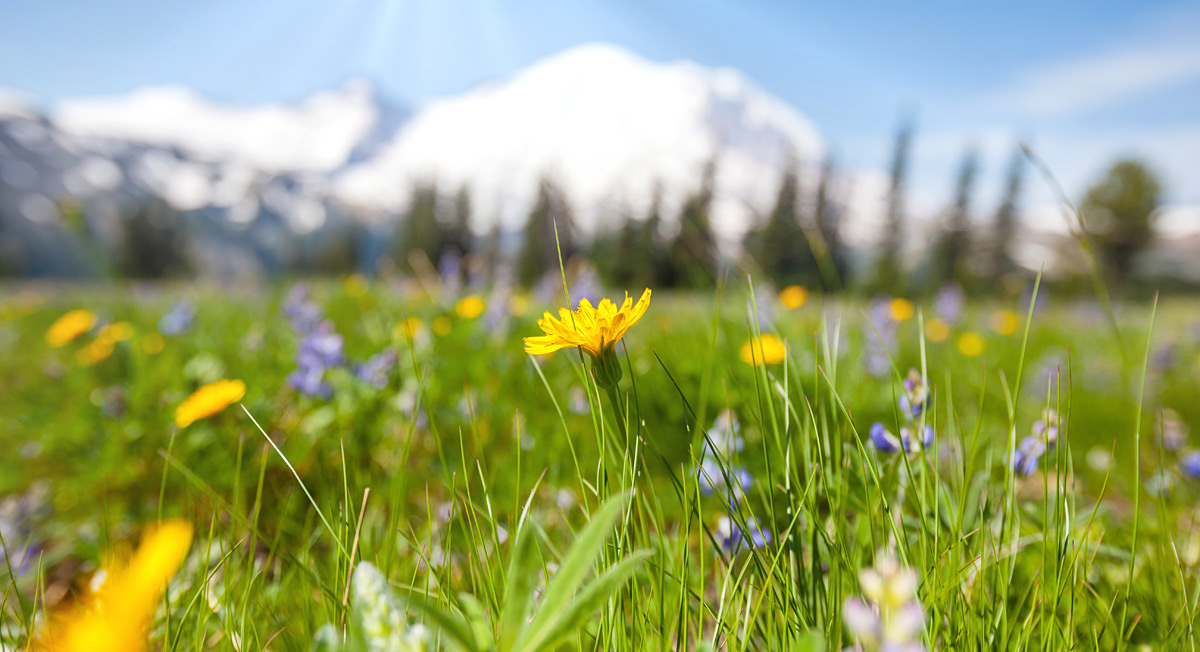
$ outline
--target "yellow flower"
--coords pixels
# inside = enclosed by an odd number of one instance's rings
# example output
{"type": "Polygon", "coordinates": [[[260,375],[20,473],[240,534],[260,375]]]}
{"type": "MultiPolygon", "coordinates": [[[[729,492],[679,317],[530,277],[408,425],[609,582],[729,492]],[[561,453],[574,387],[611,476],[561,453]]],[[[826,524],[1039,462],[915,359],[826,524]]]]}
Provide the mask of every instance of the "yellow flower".
{"type": "Polygon", "coordinates": [[[903,298],[895,298],[889,304],[889,315],[891,319],[898,322],[902,322],[911,318],[914,314],[914,306],[912,302],[903,298]]]}
{"type": "Polygon", "coordinates": [[[797,285],[790,285],[780,292],[779,298],[784,307],[790,310],[801,307],[808,301],[809,293],[805,287],[797,285]]]}
{"type": "Polygon", "coordinates": [[[611,349],[624,335],[647,311],[651,297],[651,290],[647,288],[635,305],[627,292],[623,303],[619,308],[606,297],[594,308],[587,299],[581,300],[578,309],[573,312],[566,308],[560,308],[558,319],[547,312],[537,323],[545,335],[524,338],[525,351],[532,354],[543,355],[564,348],[579,347],[594,358],[599,358],[607,349],[611,349]]]}
{"type": "Polygon", "coordinates": [[[971,332],[960,335],[957,341],[957,347],[960,353],[967,357],[975,357],[981,355],[986,347],[986,343],[978,334],[971,332]]]}
{"type": "Polygon", "coordinates": [[[351,274],[346,279],[344,284],[345,290],[348,296],[356,298],[361,297],[366,294],[368,287],[367,280],[360,274],[351,274]]]}
{"type": "Polygon", "coordinates": [[[200,419],[207,418],[219,413],[227,407],[243,398],[246,389],[244,381],[223,379],[200,387],[177,407],[175,414],[175,420],[178,428],[185,428],[200,419]]]}
{"type": "Polygon", "coordinates": [[[938,318],[935,318],[926,323],[925,328],[926,337],[931,341],[936,342],[941,342],[947,339],[950,334],[950,327],[946,322],[938,318]]]}
{"type": "Polygon", "coordinates": [[[508,306],[510,315],[514,317],[520,317],[526,313],[528,306],[528,301],[526,297],[519,295],[515,295],[509,298],[508,306]]]}
{"type": "Polygon", "coordinates": [[[393,330],[393,338],[399,340],[412,341],[424,328],[424,323],[420,318],[414,317],[409,317],[397,324],[393,330]]]}
{"type": "Polygon", "coordinates": [[[486,307],[485,302],[478,295],[470,295],[459,300],[456,305],[456,312],[460,318],[469,320],[477,317],[483,313],[486,307]]]}
{"type": "Polygon", "coordinates": [[[155,355],[161,352],[165,346],[165,339],[160,333],[152,332],[144,335],[141,339],[141,346],[144,352],[149,355],[155,355]]]}
{"type": "Polygon", "coordinates": [[[764,364],[776,364],[782,362],[786,356],[786,347],[777,335],[767,333],[758,338],[753,338],[745,342],[741,348],[739,354],[742,360],[748,364],[756,366],[764,364]]]}
{"type": "Polygon", "coordinates": [[[432,320],[431,325],[434,333],[439,336],[446,336],[451,332],[452,326],[452,322],[446,315],[439,315],[432,320]]]}
{"type": "Polygon", "coordinates": [[[45,335],[45,339],[49,345],[56,348],[64,346],[91,329],[95,321],[95,315],[90,311],[78,308],[63,315],[50,326],[45,335]]]}
{"type": "Polygon", "coordinates": [[[1011,335],[1018,330],[1020,323],[1018,315],[1014,312],[1010,310],[1001,310],[992,314],[991,319],[991,328],[998,334],[1005,336],[1011,335]]]}
{"type": "Polygon", "coordinates": [[[115,349],[115,345],[112,341],[98,337],[88,344],[76,352],[76,358],[79,363],[84,366],[90,366],[106,359],[112,355],[115,349]]]}
{"type": "Polygon", "coordinates": [[[98,591],[84,599],[82,604],[55,616],[47,629],[33,644],[31,649],[40,652],[143,652],[148,649],[147,632],[158,608],[163,589],[182,563],[190,546],[193,533],[192,526],[184,521],[174,520],[165,522],[145,535],[137,551],[126,566],[111,569],[98,591]]]}

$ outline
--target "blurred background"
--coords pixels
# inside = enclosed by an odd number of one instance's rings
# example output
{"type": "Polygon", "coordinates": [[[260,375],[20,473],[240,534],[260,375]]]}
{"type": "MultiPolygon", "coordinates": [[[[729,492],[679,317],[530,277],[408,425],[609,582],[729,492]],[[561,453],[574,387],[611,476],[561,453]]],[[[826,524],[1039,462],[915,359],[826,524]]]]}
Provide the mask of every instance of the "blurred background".
{"type": "Polygon", "coordinates": [[[729,271],[817,289],[920,295],[957,283],[968,292],[1020,292],[1040,269],[1062,291],[1090,289],[1087,246],[1096,252],[1105,279],[1119,291],[1200,288],[1200,18],[1195,3],[1009,3],[987,8],[936,2],[914,7],[877,3],[593,1],[566,4],[477,0],[351,0],[333,3],[212,1],[203,3],[7,3],[0,11],[0,276],[86,279],[207,277],[244,280],[327,274],[423,274],[532,286],[558,274],[558,247],[571,273],[617,287],[709,287],[729,271]]]}

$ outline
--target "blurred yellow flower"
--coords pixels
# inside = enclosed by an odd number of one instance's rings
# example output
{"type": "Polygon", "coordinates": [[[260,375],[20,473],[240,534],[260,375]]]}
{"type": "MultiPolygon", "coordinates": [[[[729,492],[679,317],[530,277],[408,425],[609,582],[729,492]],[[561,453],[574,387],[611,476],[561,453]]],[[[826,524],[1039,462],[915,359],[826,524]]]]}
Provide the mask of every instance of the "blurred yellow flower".
{"type": "Polygon", "coordinates": [[[894,298],[889,304],[888,311],[891,319],[898,322],[902,322],[910,319],[914,315],[915,309],[913,303],[907,299],[901,298],[894,298]]]}
{"type": "Polygon", "coordinates": [[[782,362],[786,356],[786,347],[780,338],[773,334],[767,333],[758,338],[753,338],[745,342],[739,352],[740,357],[745,363],[757,366],[764,364],[776,364],[782,362]]]}
{"type": "Polygon", "coordinates": [[[348,276],[345,281],[344,285],[347,295],[351,297],[356,298],[364,296],[368,289],[368,283],[363,275],[355,273],[348,276]]]}
{"type": "Polygon", "coordinates": [[[91,329],[95,322],[95,317],[92,312],[84,309],[77,309],[66,313],[53,323],[44,336],[46,341],[50,346],[57,348],[64,346],[91,329]]]}
{"type": "Polygon", "coordinates": [[[393,330],[393,338],[397,340],[411,341],[421,333],[424,328],[424,323],[420,318],[414,317],[410,317],[403,320],[396,325],[393,330]]]}
{"type": "Polygon", "coordinates": [[[79,350],[76,355],[78,361],[85,366],[90,366],[110,357],[114,351],[116,343],[131,338],[133,330],[132,325],[127,322],[116,322],[101,327],[94,340],[86,346],[79,350]]]}
{"type": "Polygon", "coordinates": [[[784,307],[790,310],[802,307],[808,301],[809,293],[805,287],[797,285],[790,285],[780,292],[779,298],[784,307]]]}
{"type": "Polygon", "coordinates": [[[185,428],[200,419],[208,418],[220,412],[230,405],[242,399],[245,393],[246,387],[244,381],[224,379],[200,387],[177,407],[175,414],[175,420],[178,428],[185,428]]]}
{"type": "Polygon", "coordinates": [[[975,357],[981,355],[984,351],[986,347],[985,341],[977,334],[972,332],[961,334],[957,340],[957,347],[960,353],[967,357],[975,357]]]}
{"type": "Polygon", "coordinates": [[[925,334],[928,340],[935,342],[941,342],[946,340],[950,334],[950,327],[946,322],[938,318],[934,318],[925,324],[925,334]]]}
{"type": "Polygon", "coordinates": [[[192,525],[180,520],[171,520],[147,532],[135,554],[126,566],[110,568],[101,587],[72,607],[55,615],[44,633],[32,643],[31,649],[37,652],[143,652],[149,649],[147,643],[148,632],[158,608],[164,588],[185,559],[193,534],[192,525]]]}
{"type": "Polygon", "coordinates": [[[528,300],[526,297],[519,295],[515,295],[509,298],[508,306],[510,315],[514,317],[519,317],[525,314],[528,308],[528,300]]]}
{"type": "Polygon", "coordinates": [[[990,320],[992,329],[998,334],[1005,336],[1011,335],[1017,331],[1020,325],[1019,316],[1014,312],[1010,310],[1001,310],[993,313],[990,320]]]}
{"type": "Polygon", "coordinates": [[[451,332],[452,326],[452,322],[449,317],[443,315],[439,315],[432,320],[431,326],[434,333],[439,336],[446,336],[451,332]]]}
{"type": "Polygon", "coordinates": [[[564,348],[579,347],[594,358],[598,358],[624,336],[630,327],[640,320],[647,310],[651,299],[651,290],[647,288],[635,305],[627,293],[620,307],[605,297],[595,308],[587,299],[582,299],[577,310],[573,311],[560,307],[558,319],[547,312],[537,322],[545,335],[524,338],[525,352],[533,354],[542,355],[564,348]]]}
{"type": "Polygon", "coordinates": [[[141,340],[141,346],[143,351],[149,355],[155,355],[161,352],[165,346],[165,339],[160,333],[154,332],[144,334],[141,340]]]}
{"type": "Polygon", "coordinates": [[[474,319],[483,313],[486,308],[486,305],[482,298],[476,295],[471,295],[463,298],[458,301],[455,308],[456,312],[461,319],[474,319]]]}

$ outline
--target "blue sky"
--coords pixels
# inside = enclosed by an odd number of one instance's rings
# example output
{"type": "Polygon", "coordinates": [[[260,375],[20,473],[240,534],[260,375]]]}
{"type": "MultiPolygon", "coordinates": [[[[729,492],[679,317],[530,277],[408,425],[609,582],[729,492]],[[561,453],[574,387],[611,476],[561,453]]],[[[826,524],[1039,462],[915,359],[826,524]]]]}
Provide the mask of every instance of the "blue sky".
{"type": "Polygon", "coordinates": [[[46,104],[68,97],[122,93],[144,85],[185,84],[216,100],[245,104],[294,100],[353,78],[371,79],[386,98],[408,105],[470,88],[576,44],[597,41],[619,44],[655,60],[690,59],[706,65],[735,67],[812,118],[846,166],[883,167],[899,116],[911,112],[917,123],[914,187],[934,203],[949,195],[955,165],[970,144],[983,152],[984,197],[995,190],[1015,137],[1029,138],[1075,193],[1117,154],[1143,155],[1164,174],[1173,201],[1200,202],[1200,42],[1200,7],[1192,3],[1106,2],[903,3],[626,0],[557,2],[478,0],[289,0],[177,2],[98,2],[10,0],[0,12],[0,86],[21,89],[46,104]]]}

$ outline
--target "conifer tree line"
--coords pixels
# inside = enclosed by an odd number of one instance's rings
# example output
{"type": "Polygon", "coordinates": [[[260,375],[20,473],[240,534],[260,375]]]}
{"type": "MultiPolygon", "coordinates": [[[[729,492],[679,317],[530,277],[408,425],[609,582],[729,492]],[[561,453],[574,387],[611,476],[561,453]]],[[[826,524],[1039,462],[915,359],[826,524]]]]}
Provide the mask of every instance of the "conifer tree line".
{"type": "MultiPolygon", "coordinates": [[[[852,189],[832,158],[806,168],[794,157],[784,167],[773,203],[746,230],[737,259],[721,254],[711,221],[717,161],[705,165],[693,192],[684,199],[675,215],[664,215],[661,188],[656,189],[648,208],[640,215],[625,207],[585,241],[576,225],[569,197],[551,176],[542,179],[522,230],[507,246],[498,224],[485,236],[473,235],[471,198],[466,187],[445,195],[433,184],[416,186],[408,214],[399,222],[392,259],[409,271],[438,270],[445,256],[474,259],[477,270],[509,269],[516,283],[530,288],[549,275],[558,276],[560,261],[589,260],[605,283],[614,287],[711,288],[726,272],[749,273],[780,286],[796,284],[824,292],[852,291],[904,295],[929,294],[950,283],[978,293],[1018,287],[1033,275],[1015,262],[1014,254],[1028,159],[1017,145],[1004,172],[1003,193],[991,212],[974,200],[980,174],[978,150],[966,147],[948,192],[949,200],[920,234],[910,233],[913,218],[906,196],[914,129],[907,120],[897,130],[889,167],[889,189],[881,228],[873,251],[848,248],[842,230],[845,198],[852,189]]],[[[1085,196],[1082,207],[1096,219],[1095,238],[1108,275],[1117,282],[1129,279],[1137,255],[1149,242],[1160,189],[1151,172],[1139,162],[1121,161],[1085,196]]]]}

